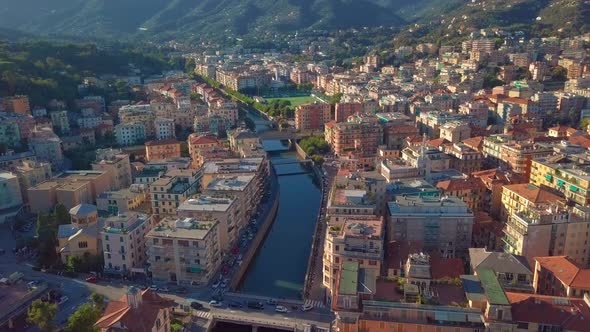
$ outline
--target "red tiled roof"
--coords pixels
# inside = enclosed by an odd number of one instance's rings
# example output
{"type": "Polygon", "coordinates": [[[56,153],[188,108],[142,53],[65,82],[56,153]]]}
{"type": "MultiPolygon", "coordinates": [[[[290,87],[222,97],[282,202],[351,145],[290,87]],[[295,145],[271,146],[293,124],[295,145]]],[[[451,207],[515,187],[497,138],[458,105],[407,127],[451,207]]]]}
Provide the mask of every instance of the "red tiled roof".
{"type": "Polygon", "coordinates": [[[482,136],[476,136],[478,137],[473,137],[463,140],[463,143],[468,146],[478,151],[481,151],[483,147],[484,137],[482,136]]]}
{"type": "Polygon", "coordinates": [[[174,301],[163,298],[148,289],[141,291],[141,304],[136,308],[131,307],[128,302],[126,295],[117,301],[109,302],[101,318],[96,322],[94,326],[103,329],[118,329],[112,325],[120,324],[130,331],[139,332],[151,332],[154,326],[160,310],[173,307],[174,301]]]}
{"type": "Polygon", "coordinates": [[[564,298],[524,293],[518,293],[506,292],[506,296],[511,304],[512,321],[519,322],[527,322],[560,327],[563,331],[590,331],[589,325],[590,315],[590,308],[581,298],[564,298]]]}
{"type": "Polygon", "coordinates": [[[549,271],[559,280],[566,285],[575,288],[590,289],[590,269],[582,269],[579,267],[565,256],[552,256],[550,257],[535,257],[534,259],[545,269],[549,271]]]}
{"type": "Polygon", "coordinates": [[[451,279],[458,278],[465,273],[464,265],[462,260],[458,258],[445,258],[435,257],[434,254],[431,258],[431,275],[432,279],[438,280],[447,278],[451,279]]]}
{"type": "Polygon", "coordinates": [[[486,187],[480,178],[468,178],[466,179],[451,179],[443,181],[437,183],[436,187],[446,192],[452,191],[465,190],[475,190],[479,189],[484,191],[486,187]]]}
{"type": "Polygon", "coordinates": [[[218,143],[218,141],[216,137],[208,135],[203,135],[201,136],[194,136],[190,138],[190,143],[196,145],[205,144],[209,144],[218,143]]]}
{"type": "Polygon", "coordinates": [[[560,202],[564,200],[563,198],[548,191],[531,184],[525,183],[519,184],[507,185],[503,187],[517,194],[534,203],[549,203],[560,202]]]}
{"type": "Polygon", "coordinates": [[[590,138],[586,136],[569,136],[568,139],[569,142],[579,145],[585,148],[590,148],[590,138]]]}
{"type": "Polygon", "coordinates": [[[437,148],[445,144],[450,143],[449,141],[444,138],[436,138],[438,139],[433,139],[426,142],[429,145],[433,147],[437,148]]]}

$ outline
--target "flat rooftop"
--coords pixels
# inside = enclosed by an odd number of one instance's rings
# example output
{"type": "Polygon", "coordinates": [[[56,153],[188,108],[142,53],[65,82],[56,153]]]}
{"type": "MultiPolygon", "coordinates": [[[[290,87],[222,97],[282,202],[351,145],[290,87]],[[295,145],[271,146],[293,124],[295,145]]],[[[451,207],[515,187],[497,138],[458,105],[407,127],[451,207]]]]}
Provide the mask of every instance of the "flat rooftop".
{"type": "Polygon", "coordinates": [[[234,203],[235,199],[229,196],[221,197],[216,197],[205,195],[198,195],[187,200],[182,203],[177,209],[179,211],[202,211],[223,212],[227,211],[232,204],[234,203]]]}
{"type": "Polygon", "coordinates": [[[146,235],[149,237],[160,237],[171,238],[190,239],[201,240],[206,238],[217,225],[218,222],[214,220],[201,220],[193,218],[186,218],[182,219],[164,219],[146,235]]]}
{"type": "Polygon", "coordinates": [[[208,185],[206,190],[215,191],[243,191],[252,180],[254,177],[254,175],[238,175],[240,176],[222,177],[218,177],[212,180],[208,185]]]}

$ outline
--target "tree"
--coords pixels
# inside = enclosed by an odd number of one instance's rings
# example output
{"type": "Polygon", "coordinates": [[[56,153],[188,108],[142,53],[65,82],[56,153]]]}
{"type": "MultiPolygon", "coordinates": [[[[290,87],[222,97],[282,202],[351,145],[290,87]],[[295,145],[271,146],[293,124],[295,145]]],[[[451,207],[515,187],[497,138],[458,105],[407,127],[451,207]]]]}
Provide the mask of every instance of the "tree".
{"type": "Polygon", "coordinates": [[[104,308],[105,303],[104,302],[104,296],[101,295],[95,292],[93,292],[90,297],[93,305],[99,310],[102,311],[104,308]]]}
{"type": "Polygon", "coordinates": [[[39,299],[34,301],[29,309],[27,316],[27,321],[31,323],[35,324],[39,327],[41,331],[49,332],[52,331],[54,326],[53,321],[57,313],[58,308],[57,304],[46,302],[39,299]]]}
{"type": "Polygon", "coordinates": [[[66,325],[64,332],[91,332],[98,331],[98,329],[94,327],[94,325],[100,317],[101,311],[94,304],[90,303],[86,303],[77,309],[69,318],[66,325]]]}
{"type": "Polygon", "coordinates": [[[69,271],[76,272],[80,271],[80,270],[82,266],[82,261],[79,257],[75,256],[69,256],[67,262],[67,267],[69,271]]]}
{"type": "Polygon", "coordinates": [[[56,226],[67,224],[71,223],[71,218],[69,212],[66,207],[62,204],[59,204],[55,206],[54,213],[54,218],[56,226]]]}

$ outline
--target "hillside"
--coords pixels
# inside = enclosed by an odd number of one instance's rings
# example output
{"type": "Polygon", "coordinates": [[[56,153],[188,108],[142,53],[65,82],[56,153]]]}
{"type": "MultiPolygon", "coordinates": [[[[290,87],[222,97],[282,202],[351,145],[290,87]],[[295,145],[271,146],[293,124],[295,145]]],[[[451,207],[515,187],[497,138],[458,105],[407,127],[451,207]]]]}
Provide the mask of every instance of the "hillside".
{"type": "Polygon", "coordinates": [[[230,34],[239,35],[269,31],[288,32],[304,29],[332,29],[379,25],[400,26],[407,22],[400,14],[408,15],[409,11],[418,13],[423,7],[442,2],[437,0],[417,0],[409,3],[403,0],[172,0],[168,1],[156,0],[123,0],[115,1],[93,0],[23,0],[6,2],[0,6],[0,26],[38,34],[61,34],[73,36],[129,36],[146,35],[159,38],[180,37],[193,37],[205,34],[222,35],[230,34]]]}
{"type": "Polygon", "coordinates": [[[521,30],[533,36],[543,37],[552,36],[566,36],[583,33],[590,32],[590,2],[582,0],[478,0],[461,4],[447,4],[447,8],[434,15],[425,15],[420,22],[421,26],[408,28],[399,35],[398,43],[403,44],[415,39],[432,42],[455,40],[461,39],[470,32],[483,28],[497,28],[511,30],[521,30]]]}

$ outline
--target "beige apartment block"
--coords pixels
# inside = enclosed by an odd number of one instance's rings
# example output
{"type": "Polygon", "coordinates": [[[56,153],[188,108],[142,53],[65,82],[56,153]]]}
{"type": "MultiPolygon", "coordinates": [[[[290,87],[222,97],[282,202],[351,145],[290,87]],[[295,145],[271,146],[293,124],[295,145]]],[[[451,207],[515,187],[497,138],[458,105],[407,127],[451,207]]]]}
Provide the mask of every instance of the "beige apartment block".
{"type": "Polygon", "coordinates": [[[129,155],[118,149],[99,149],[97,152],[97,156],[96,160],[92,165],[92,170],[102,171],[106,171],[111,178],[111,190],[116,190],[129,187],[132,182],[131,169],[129,155]]]}
{"type": "Polygon", "coordinates": [[[203,192],[206,195],[214,196],[231,195],[237,199],[238,203],[238,208],[243,217],[240,219],[246,221],[251,219],[259,204],[264,192],[264,184],[255,181],[255,175],[238,175],[236,176],[221,176],[211,181],[203,192]]]}
{"type": "Polygon", "coordinates": [[[196,219],[192,218],[176,219],[165,218],[147,234],[146,239],[149,266],[153,279],[162,281],[173,282],[177,284],[207,284],[215,275],[221,264],[221,258],[219,244],[218,222],[212,219],[196,219]]]}
{"type": "Polygon", "coordinates": [[[155,219],[151,216],[134,212],[125,212],[112,217],[107,218],[104,222],[104,227],[101,232],[102,248],[104,256],[104,268],[105,272],[116,273],[127,275],[134,272],[145,273],[145,263],[147,259],[146,248],[146,235],[155,226],[155,219]]]}
{"type": "Polygon", "coordinates": [[[97,199],[97,207],[99,211],[103,211],[113,215],[115,215],[129,211],[135,210],[139,210],[147,212],[150,211],[150,205],[147,199],[148,197],[147,186],[142,184],[133,184],[128,188],[122,189],[115,191],[109,191],[100,194],[97,199]]]}
{"type": "Polygon", "coordinates": [[[205,217],[210,217],[218,222],[219,241],[220,241],[219,247],[222,252],[227,252],[232,249],[239,239],[240,230],[244,228],[247,224],[248,220],[244,218],[243,211],[239,209],[240,204],[235,196],[231,195],[208,196],[210,195],[197,195],[187,200],[180,205],[177,210],[179,218],[192,218],[201,219],[205,217]]]}
{"type": "Polygon", "coordinates": [[[384,226],[383,217],[371,216],[362,216],[333,216],[328,219],[323,257],[323,284],[327,289],[328,294],[331,295],[336,283],[340,268],[344,261],[351,261],[358,262],[359,266],[364,269],[370,269],[374,271],[375,275],[379,275],[384,252],[383,247],[384,236],[383,227],[384,226]]]}

